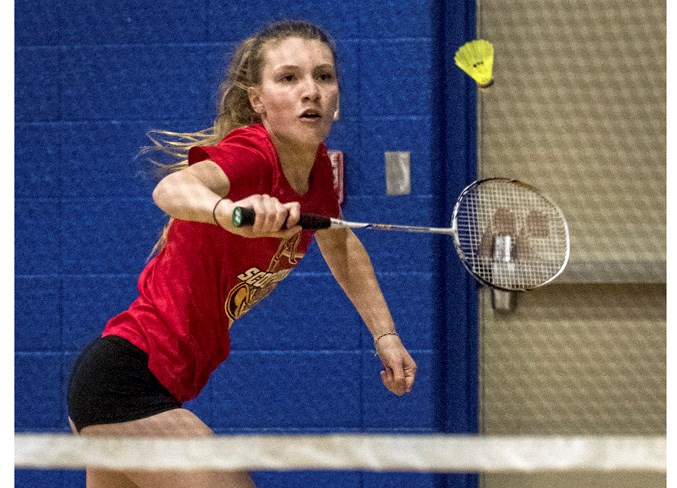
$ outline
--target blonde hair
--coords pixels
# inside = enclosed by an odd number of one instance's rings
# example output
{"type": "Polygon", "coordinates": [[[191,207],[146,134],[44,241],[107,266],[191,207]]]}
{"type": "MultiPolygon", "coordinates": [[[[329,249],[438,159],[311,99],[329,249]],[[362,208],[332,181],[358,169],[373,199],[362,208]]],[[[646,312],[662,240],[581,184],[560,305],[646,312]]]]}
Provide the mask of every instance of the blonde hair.
{"type": "MultiPolygon", "coordinates": [[[[184,169],[188,166],[188,151],[195,146],[208,146],[218,144],[228,133],[237,128],[261,122],[260,115],[255,112],[250,103],[248,89],[260,84],[264,62],[265,48],[271,43],[278,43],[286,39],[294,37],[322,42],[331,49],[335,61],[336,50],[333,40],[319,27],[309,22],[301,20],[285,20],[269,24],[257,33],[241,42],[237,48],[226,71],[226,76],[219,88],[218,95],[217,114],[211,127],[195,132],[174,132],[163,130],[150,130],[147,135],[153,144],[141,149],[141,154],[161,153],[173,161],[169,163],[162,163],[151,158],[151,162],[160,176],[184,169]]],[[[151,251],[151,256],[161,249],[166,241],[168,229],[172,221],[171,217],[163,230],[160,238],[151,251]]]]}

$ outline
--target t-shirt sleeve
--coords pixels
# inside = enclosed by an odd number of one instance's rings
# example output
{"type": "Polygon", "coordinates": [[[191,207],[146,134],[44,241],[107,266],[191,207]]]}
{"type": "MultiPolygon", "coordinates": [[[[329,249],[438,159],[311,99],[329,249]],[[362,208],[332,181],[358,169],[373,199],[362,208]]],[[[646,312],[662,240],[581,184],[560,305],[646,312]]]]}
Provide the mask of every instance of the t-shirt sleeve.
{"type": "Polygon", "coordinates": [[[269,192],[272,182],[270,157],[246,137],[232,137],[215,146],[197,146],[190,149],[188,156],[189,165],[206,160],[210,160],[216,163],[224,172],[228,178],[230,183],[229,197],[239,199],[250,195],[269,192]]]}

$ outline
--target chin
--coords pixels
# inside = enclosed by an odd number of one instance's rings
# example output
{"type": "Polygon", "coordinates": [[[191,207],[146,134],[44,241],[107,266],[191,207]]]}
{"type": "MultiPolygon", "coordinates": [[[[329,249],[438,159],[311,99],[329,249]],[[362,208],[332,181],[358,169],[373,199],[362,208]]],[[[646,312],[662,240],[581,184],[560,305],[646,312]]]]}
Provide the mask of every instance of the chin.
{"type": "Polygon", "coordinates": [[[317,146],[325,140],[329,133],[329,132],[326,128],[314,127],[308,127],[310,128],[305,128],[292,135],[290,133],[289,141],[298,145],[305,146],[317,146]]]}
{"type": "Polygon", "coordinates": [[[288,123],[280,127],[271,126],[267,127],[269,132],[274,138],[283,143],[298,147],[304,147],[315,150],[320,144],[324,142],[331,129],[331,123],[328,128],[326,124],[321,124],[313,125],[301,123],[296,125],[292,120],[288,123]]]}

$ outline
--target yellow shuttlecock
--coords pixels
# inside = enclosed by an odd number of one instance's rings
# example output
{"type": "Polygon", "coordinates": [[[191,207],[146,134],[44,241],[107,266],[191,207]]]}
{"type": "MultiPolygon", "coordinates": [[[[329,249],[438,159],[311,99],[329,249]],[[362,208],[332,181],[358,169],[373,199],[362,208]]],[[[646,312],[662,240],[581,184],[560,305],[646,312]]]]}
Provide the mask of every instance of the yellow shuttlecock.
{"type": "Polygon", "coordinates": [[[462,46],[456,51],[454,59],[456,65],[477,82],[480,88],[487,88],[493,84],[493,69],[494,51],[492,43],[485,40],[479,39],[468,42],[462,46]]]}

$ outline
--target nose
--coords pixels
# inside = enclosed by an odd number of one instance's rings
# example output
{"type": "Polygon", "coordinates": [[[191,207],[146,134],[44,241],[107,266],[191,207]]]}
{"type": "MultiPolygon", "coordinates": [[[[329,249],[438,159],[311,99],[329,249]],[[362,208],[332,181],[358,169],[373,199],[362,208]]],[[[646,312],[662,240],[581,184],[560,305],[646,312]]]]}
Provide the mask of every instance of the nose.
{"type": "Polygon", "coordinates": [[[303,100],[318,101],[321,95],[319,87],[317,81],[311,77],[305,80],[307,81],[303,85],[303,100]]]}

